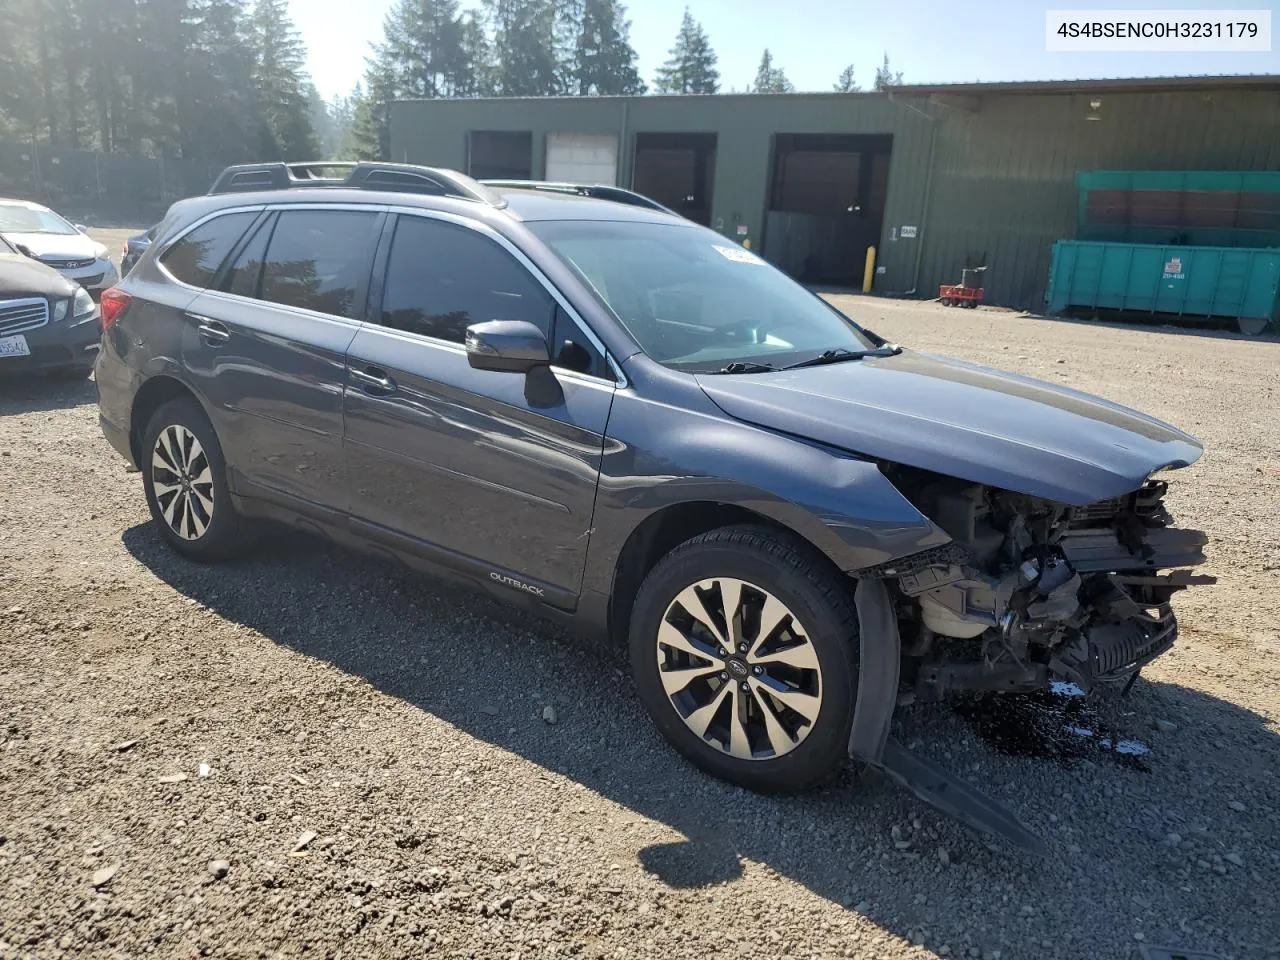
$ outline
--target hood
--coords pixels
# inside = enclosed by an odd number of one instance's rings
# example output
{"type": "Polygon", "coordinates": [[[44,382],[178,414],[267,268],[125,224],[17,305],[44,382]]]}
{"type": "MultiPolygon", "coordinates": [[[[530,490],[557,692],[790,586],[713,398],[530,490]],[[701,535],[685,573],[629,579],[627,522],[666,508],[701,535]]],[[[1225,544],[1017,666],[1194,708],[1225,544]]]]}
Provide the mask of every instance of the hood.
{"type": "Polygon", "coordinates": [[[1131,492],[1155,469],[1192,464],[1201,454],[1201,445],[1190,436],[1151,417],[1091,395],[1030,378],[943,357],[905,351],[897,355],[768,374],[698,375],[700,386],[721,409],[737,419],[845,449],[850,452],[1068,504],[1081,505],[1131,492]]]}
{"type": "Polygon", "coordinates": [[[29,295],[61,298],[73,296],[78,286],[53,269],[20,254],[0,253],[0,299],[20,295],[29,295]]]}
{"type": "Polygon", "coordinates": [[[41,233],[21,233],[7,232],[3,235],[12,245],[20,244],[30,250],[34,256],[40,258],[51,257],[67,259],[97,259],[107,255],[106,247],[84,234],[61,235],[41,233]]]}

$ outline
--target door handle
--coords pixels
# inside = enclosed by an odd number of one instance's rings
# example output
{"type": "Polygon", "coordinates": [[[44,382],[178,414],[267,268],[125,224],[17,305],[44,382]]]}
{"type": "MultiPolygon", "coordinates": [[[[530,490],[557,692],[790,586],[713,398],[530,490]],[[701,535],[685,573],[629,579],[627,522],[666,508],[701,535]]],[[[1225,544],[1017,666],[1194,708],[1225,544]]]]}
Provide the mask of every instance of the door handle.
{"type": "Polygon", "coordinates": [[[396,382],[382,370],[376,367],[371,366],[361,370],[353,368],[348,370],[353,380],[357,381],[366,393],[378,395],[387,395],[395,392],[397,388],[396,382]]]}
{"type": "Polygon", "coordinates": [[[197,323],[197,329],[200,336],[211,346],[221,345],[229,341],[230,333],[226,326],[214,319],[195,314],[187,313],[188,317],[197,323]]]}

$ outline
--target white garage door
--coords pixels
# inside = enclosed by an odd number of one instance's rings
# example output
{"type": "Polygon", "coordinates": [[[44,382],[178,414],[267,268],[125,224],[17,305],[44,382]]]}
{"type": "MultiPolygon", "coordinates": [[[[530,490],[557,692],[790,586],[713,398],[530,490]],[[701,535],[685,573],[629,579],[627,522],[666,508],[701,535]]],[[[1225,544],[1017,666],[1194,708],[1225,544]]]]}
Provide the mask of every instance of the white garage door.
{"type": "Polygon", "coordinates": [[[550,181],[565,181],[582,183],[616,185],[618,152],[616,136],[606,135],[567,133],[552,133],[547,135],[546,168],[545,178],[550,181]]]}

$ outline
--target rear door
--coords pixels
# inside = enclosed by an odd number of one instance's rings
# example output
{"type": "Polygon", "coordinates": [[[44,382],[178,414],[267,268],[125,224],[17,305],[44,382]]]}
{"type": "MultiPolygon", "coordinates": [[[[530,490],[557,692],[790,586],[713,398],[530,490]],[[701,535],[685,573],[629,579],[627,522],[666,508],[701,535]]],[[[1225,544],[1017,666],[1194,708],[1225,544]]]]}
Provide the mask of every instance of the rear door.
{"type": "Polygon", "coordinates": [[[309,205],[270,211],[241,242],[214,286],[188,305],[183,345],[185,367],[215,408],[218,431],[237,492],[331,520],[339,515],[347,497],[342,468],[342,403],[346,351],[361,324],[373,258],[385,214],[381,208],[309,205]]]}
{"type": "Polygon", "coordinates": [[[603,352],[513,246],[485,227],[439,217],[400,214],[374,277],[382,292],[371,301],[369,320],[351,343],[345,408],[347,452],[351,476],[351,524],[363,534],[563,606],[572,606],[580,589],[608,417],[615,387],[603,352]],[[468,324],[494,319],[532,321],[560,346],[569,339],[575,346],[564,350],[565,363],[523,374],[474,370],[462,345],[468,324]]]}

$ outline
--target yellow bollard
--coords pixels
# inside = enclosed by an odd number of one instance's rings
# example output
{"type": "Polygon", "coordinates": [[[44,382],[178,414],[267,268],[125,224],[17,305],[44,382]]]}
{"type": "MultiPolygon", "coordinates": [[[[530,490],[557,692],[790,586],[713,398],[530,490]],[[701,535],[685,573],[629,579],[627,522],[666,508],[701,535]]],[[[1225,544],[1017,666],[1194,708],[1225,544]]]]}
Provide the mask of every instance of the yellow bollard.
{"type": "Polygon", "coordinates": [[[875,266],[876,250],[875,246],[868,246],[866,253],[862,292],[869,293],[872,287],[875,266]]]}

